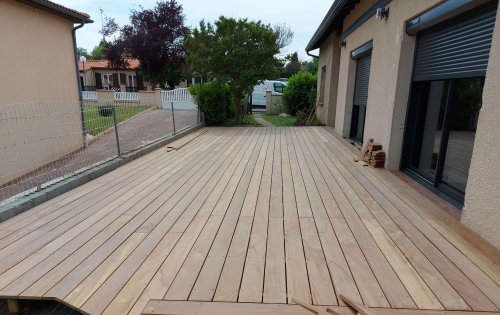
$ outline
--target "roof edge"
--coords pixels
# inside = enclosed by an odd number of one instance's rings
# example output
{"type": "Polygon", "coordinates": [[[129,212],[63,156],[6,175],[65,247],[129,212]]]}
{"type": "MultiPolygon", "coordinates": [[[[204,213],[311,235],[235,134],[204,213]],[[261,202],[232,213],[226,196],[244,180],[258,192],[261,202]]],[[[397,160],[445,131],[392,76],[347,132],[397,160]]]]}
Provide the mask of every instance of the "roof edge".
{"type": "Polygon", "coordinates": [[[47,0],[17,0],[27,4],[44,10],[49,12],[66,18],[71,20],[76,23],[81,23],[88,24],[94,22],[88,14],[71,9],[51,1],[47,0]]]}
{"type": "Polygon", "coordinates": [[[336,0],[332,5],[328,12],[319,26],[306,47],[306,52],[310,52],[312,50],[319,48],[321,39],[325,34],[325,32],[333,21],[337,16],[339,12],[344,6],[348,0],[336,0]]]}

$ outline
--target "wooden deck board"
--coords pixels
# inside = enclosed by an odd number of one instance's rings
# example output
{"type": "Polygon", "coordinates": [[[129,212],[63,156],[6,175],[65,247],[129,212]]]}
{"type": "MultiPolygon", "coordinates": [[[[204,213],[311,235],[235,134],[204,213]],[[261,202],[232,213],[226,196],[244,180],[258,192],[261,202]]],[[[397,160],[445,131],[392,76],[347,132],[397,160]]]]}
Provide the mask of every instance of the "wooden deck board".
{"type": "Polygon", "coordinates": [[[391,172],[364,167],[352,159],[359,153],[326,128],[235,128],[205,128],[176,142],[177,150],[160,149],[95,180],[0,224],[0,298],[57,299],[88,314],[140,314],[146,306],[144,314],[193,314],[200,311],[207,314],[255,313],[284,314],[307,314],[301,307],[288,305],[293,297],[317,305],[328,305],[341,314],[353,314],[337,296],[343,294],[371,308],[374,314],[498,314],[500,307],[500,266],[498,250],[486,245],[449,215],[449,206],[434,196],[427,196],[391,172]]]}

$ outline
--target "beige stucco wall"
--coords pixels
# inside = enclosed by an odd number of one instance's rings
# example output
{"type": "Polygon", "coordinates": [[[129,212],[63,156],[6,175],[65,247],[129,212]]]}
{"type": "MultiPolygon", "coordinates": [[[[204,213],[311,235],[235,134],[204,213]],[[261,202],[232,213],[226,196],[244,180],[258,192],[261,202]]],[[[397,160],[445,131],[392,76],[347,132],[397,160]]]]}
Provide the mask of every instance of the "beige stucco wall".
{"type": "MultiPolygon", "coordinates": [[[[385,168],[392,169],[399,169],[405,119],[410,87],[413,58],[413,53],[415,46],[415,38],[407,35],[404,30],[406,21],[442,1],[440,0],[421,0],[417,1],[395,0],[388,5],[390,11],[389,20],[377,20],[374,15],[346,38],[346,47],[341,49],[335,130],[344,137],[348,137],[350,128],[353,97],[356,66],[356,61],[350,58],[350,52],[373,39],[372,59],[366,118],[364,135],[364,139],[375,138],[377,142],[381,143],[388,154],[385,168]]],[[[376,1],[370,0],[361,2],[346,18],[344,25],[344,30],[349,26],[376,1]]]]}
{"type": "Polygon", "coordinates": [[[318,82],[317,87],[318,95],[316,103],[316,113],[318,120],[327,125],[334,127],[337,109],[336,107],[337,101],[337,91],[339,79],[340,55],[339,37],[336,33],[332,33],[321,45],[318,66],[318,82]],[[323,103],[319,103],[319,97],[321,90],[321,78],[323,66],[326,66],[326,73],[324,97],[323,103]]]}
{"type": "Polygon", "coordinates": [[[83,143],[75,60],[72,38],[73,22],[14,0],[1,0],[0,5],[0,37],[2,41],[0,48],[1,75],[0,80],[0,116],[8,118],[0,126],[0,142],[3,147],[0,151],[0,185],[81,147],[83,143]]]}
{"type": "Polygon", "coordinates": [[[498,135],[500,131],[500,20],[500,6],[499,6],[490,55],[483,95],[483,106],[480,113],[466,191],[464,208],[461,219],[463,223],[500,250],[500,171],[500,160],[498,156],[498,135]]]}

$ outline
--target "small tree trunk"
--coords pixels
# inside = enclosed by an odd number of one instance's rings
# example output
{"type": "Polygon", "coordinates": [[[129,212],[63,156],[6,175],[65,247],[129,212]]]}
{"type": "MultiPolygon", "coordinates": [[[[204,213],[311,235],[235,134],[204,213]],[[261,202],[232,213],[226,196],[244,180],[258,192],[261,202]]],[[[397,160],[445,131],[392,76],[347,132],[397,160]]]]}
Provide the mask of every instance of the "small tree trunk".
{"type": "Polygon", "coordinates": [[[236,118],[237,122],[243,122],[244,118],[244,111],[242,110],[241,101],[243,97],[243,90],[237,90],[235,94],[235,110],[236,118]]]}

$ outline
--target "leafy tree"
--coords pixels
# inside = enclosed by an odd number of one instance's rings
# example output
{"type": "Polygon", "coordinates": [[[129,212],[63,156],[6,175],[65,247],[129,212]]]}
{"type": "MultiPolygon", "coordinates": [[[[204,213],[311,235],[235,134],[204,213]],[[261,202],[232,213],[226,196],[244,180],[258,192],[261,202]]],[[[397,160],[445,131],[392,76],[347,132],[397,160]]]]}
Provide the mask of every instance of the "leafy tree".
{"type": "Polygon", "coordinates": [[[100,60],[104,59],[105,55],[105,52],[109,44],[106,40],[102,39],[99,44],[100,45],[95,46],[91,53],[91,59],[94,60],[100,60]]]}
{"type": "Polygon", "coordinates": [[[180,83],[183,78],[183,71],[185,63],[185,51],[183,43],[190,30],[184,24],[183,7],[174,0],[158,2],[153,9],[131,10],[130,24],[121,28],[118,38],[114,40],[106,51],[105,57],[113,67],[119,67],[127,64],[125,57],[135,58],[140,61],[142,73],[154,84],[163,85],[166,81],[171,88],[180,83]]]}
{"type": "Polygon", "coordinates": [[[292,53],[294,54],[290,54],[285,57],[285,59],[286,63],[280,75],[280,77],[284,77],[288,78],[292,76],[294,74],[300,71],[301,71],[302,64],[299,60],[297,52],[292,53]]]}
{"type": "Polygon", "coordinates": [[[317,73],[318,71],[319,58],[313,58],[310,60],[302,61],[301,64],[301,70],[313,73],[317,73]]]}
{"type": "Polygon", "coordinates": [[[80,47],[78,47],[77,50],[77,52],[79,56],[83,56],[87,59],[91,59],[91,54],[88,53],[87,49],[80,47]]]}
{"type": "Polygon", "coordinates": [[[274,76],[282,65],[280,61],[276,56],[284,45],[289,44],[289,39],[283,38],[287,33],[260,22],[251,21],[244,19],[227,18],[222,16],[213,24],[201,21],[198,28],[195,28],[185,42],[189,63],[192,69],[206,79],[227,84],[233,97],[236,119],[240,122],[244,120],[245,115],[244,96],[252,91],[254,85],[260,80],[274,76]]]}

